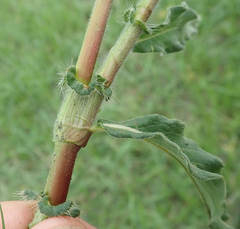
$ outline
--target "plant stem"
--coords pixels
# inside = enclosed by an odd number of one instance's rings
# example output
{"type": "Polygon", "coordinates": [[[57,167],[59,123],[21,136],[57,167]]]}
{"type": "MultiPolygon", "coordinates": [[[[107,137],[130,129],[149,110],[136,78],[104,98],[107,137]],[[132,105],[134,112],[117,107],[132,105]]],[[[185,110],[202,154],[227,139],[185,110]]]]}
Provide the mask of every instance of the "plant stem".
{"type": "MultiPolygon", "coordinates": [[[[56,121],[54,134],[55,148],[52,163],[44,191],[49,197],[50,205],[58,205],[66,201],[72,173],[76,157],[79,150],[86,145],[91,135],[90,129],[97,114],[103,100],[104,96],[95,90],[88,96],[80,96],[73,90],[70,88],[65,97],[56,121]]],[[[113,48],[112,48],[108,57],[100,71],[100,74],[112,83],[115,75],[130,51],[141,32],[141,28],[137,25],[128,23],[123,31],[121,36],[113,48]]],[[[136,19],[146,21],[159,0],[143,0],[138,4],[136,12],[136,19]]],[[[103,1],[98,1],[96,1],[94,12],[99,12],[99,10],[103,9],[103,1]]],[[[104,1],[108,3],[106,7],[110,8],[111,1],[104,1]]],[[[100,44],[101,34],[98,38],[97,44],[100,44]]],[[[91,28],[92,24],[88,26],[91,28]]]]}
{"type": "MultiPolygon", "coordinates": [[[[110,51],[104,63],[98,73],[100,75],[105,78],[108,82],[107,86],[111,86],[110,85],[114,79],[116,74],[126,58],[129,53],[132,49],[142,30],[140,26],[136,24],[132,24],[128,22],[119,38],[114,46],[110,51]]],[[[157,4],[159,0],[143,0],[138,3],[137,8],[135,14],[135,20],[139,20],[143,22],[146,22],[157,4]]]]}
{"type": "MultiPolygon", "coordinates": [[[[51,205],[58,205],[66,201],[67,196],[72,174],[77,154],[80,149],[86,145],[92,133],[90,130],[104,98],[104,96],[96,90],[92,91],[89,96],[80,96],[73,90],[69,88],[66,94],[56,121],[54,134],[55,148],[51,166],[44,191],[48,196],[51,205]]],[[[90,82],[99,49],[112,3],[113,0],[96,0],[94,8],[80,54],[77,64],[77,79],[86,85],[90,82]]],[[[139,36],[142,30],[140,25],[128,23],[125,27],[120,37],[110,52],[98,74],[108,80],[108,87],[111,84],[117,72],[123,63],[139,36]]],[[[136,20],[146,21],[152,12],[158,1],[159,0],[141,0],[137,6],[135,17],[136,20]]],[[[41,213],[38,208],[33,221],[29,226],[30,228],[48,217],[41,213]]]]}
{"type": "Polygon", "coordinates": [[[113,0],[96,0],[92,13],[88,26],[83,43],[79,56],[76,66],[76,73],[77,71],[76,77],[81,83],[88,85],[91,80],[92,75],[97,57],[104,33],[106,25],[112,4],[113,0]]]}
{"type": "Polygon", "coordinates": [[[74,92],[71,88],[65,97],[56,121],[54,134],[55,148],[51,167],[49,173],[44,192],[49,196],[49,202],[53,205],[58,205],[66,201],[72,173],[76,157],[79,150],[86,145],[92,133],[89,131],[97,114],[104,97],[95,90],[88,96],[81,96],[74,92]]]}
{"type": "Polygon", "coordinates": [[[81,147],[71,143],[68,143],[56,142],[55,147],[54,153],[54,157],[49,174],[45,189],[45,193],[48,193],[49,199],[51,205],[56,206],[66,201],[67,196],[70,183],[74,165],[77,154],[81,147]]]}
{"type": "Polygon", "coordinates": [[[152,14],[153,10],[156,6],[159,1],[160,0],[142,0],[138,3],[137,7],[135,17],[136,20],[140,20],[141,21],[146,22],[150,16],[152,14]]]}

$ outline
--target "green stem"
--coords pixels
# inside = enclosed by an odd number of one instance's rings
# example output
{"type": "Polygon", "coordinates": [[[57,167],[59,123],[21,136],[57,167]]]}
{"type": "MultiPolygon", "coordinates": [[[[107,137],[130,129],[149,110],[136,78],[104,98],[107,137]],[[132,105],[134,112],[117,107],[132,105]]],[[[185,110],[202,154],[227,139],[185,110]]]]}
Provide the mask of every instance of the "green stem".
{"type": "MultiPolygon", "coordinates": [[[[73,90],[70,88],[65,97],[55,125],[54,139],[56,144],[52,163],[45,188],[45,193],[48,194],[51,205],[57,205],[62,203],[66,200],[72,173],[77,153],[80,149],[86,145],[92,133],[89,129],[90,129],[101,105],[104,97],[95,90],[88,96],[80,96],[73,90]]],[[[115,75],[135,43],[141,32],[141,27],[134,24],[128,23],[122,33],[119,39],[113,48],[112,48],[108,57],[100,70],[99,74],[104,77],[111,83],[115,75]]],[[[142,0],[137,6],[135,18],[138,20],[146,21],[159,0],[142,0]]]]}
{"type": "Polygon", "coordinates": [[[77,76],[76,74],[76,79],[84,84],[88,85],[91,80],[92,75],[100,47],[106,26],[113,0],[96,0],[92,13],[88,26],[83,43],[79,56],[76,67],[77,76]]]}
{"type": "MultiPolygon", "coordinates": [[[[74,90],[70,89],[69,90],[65,97],[55,125],[54,139],[56,143],[53,159],[49,174],[45,188],[45,193],[47,193],[49,197],[51,205],[57,205],[62,203],[66,200],[72,173],[77,153],[80,149],[86,145],[92,133],[89,131],[98,112],[104,97],[95,90],[88,96],[79,96],[74,90]]],[[[110,82],[114,79],[115,75],[135,43],[142,30],[140,26],[134,24],[128,23],[125,27],[119,39],[111,50],[105,62],[99,72],[100,75],[104,77],[110,82]]],[[[138,20],[146,21],[159,0],[142,0],[137,6],[135,18],[138,20]]]]}
{"type": "Polygon", "coordinates": [[[135,15],[135,19],[138,20],[145,22],[146,22],[152,13],[154,9],[159,1],[160,0],[142,0],[138,3],[135,15]]]}
{"type": "MultiPolygon", "coordinates": [[[[73,169],[78,151],[86,145],[92,133],[90,130],[104,98],[104,96],[96,90],[92,91],[90,95],[86,96],[79,95],[73,90],[69,88],[65,96],[55,124],[54,134],[55,148],[51,166],[44,191],[49,197],[49,201],[51,205],[58,205],[66,201],[67,196],[73,169]]],[[[89,26],[77,64],[77,76],[78,80],[85,84],[89,84],[92,73],[105,28],[108,15],[109,15],[112,0],[97,0],[92,15],[93,19],[90,20],[89,26]],[[100,18],[96,16],[96,12],[104,14],[100,18]],[[91,34],[90,39],[91,41],[88,46],[88,34],[91,34]],[[95,27],[94,22],[97,23],[101,19],[99,26],[95,27]],[[97,32],[98,29],[102,31],[97,32]]],[[[128,23],[125,27],[120,37],[110,52],[98,74],[108,80],[108,86],[110,85],[119,69],[137,40],[142,30],[140,25],[128,23]]],[[[138,5],[136,10],[135,19],[145,22],[152,12],[158,1],[159,0],[141,0],[138,5]]],[[[33,221],[30,225],[30,228],[48,217],[41,213],[38,208],[33,221]]]]}
{"type": "MultiPolygon", "coordinates": [[[[119,69],[122,65],[127,56],[132,49],[139,36],[142,31],[142,29],[140,25],[136,24],[132,24],[128,22],[119,38],[116,43],[110,51],[104,63],[100,69],[98,73],[100,75],[105,78],[108,82],[107,87],[111,84],[115,77],[119,69]]],[[[143,22],[146,22],[157,4],[159,0],[143,0],[138,3],[137,8],[135,14],[135,20],[139,20],[143,22]]]]}
{"type": "Polygon", "coordinates": [[[88,96],[79,96],[74,90],[70,89],[65,97],[56,121],[54,134],[55,148],[52,163],[47,180],[44,192],[49,196],[49,202],[53,205],[58,205],[66,201],[72,173],[76,157],[79,150],[86,145],[92,133],[89,129],[90,129],[97,114],[104,97],[95,90],[88,96]]]}

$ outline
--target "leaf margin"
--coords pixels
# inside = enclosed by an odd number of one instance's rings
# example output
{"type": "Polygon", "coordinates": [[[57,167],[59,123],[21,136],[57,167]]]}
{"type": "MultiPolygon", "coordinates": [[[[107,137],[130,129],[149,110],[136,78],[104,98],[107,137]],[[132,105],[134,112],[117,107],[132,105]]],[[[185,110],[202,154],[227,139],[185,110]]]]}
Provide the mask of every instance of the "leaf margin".
{"type": "MultiPolygon", "coordinates": [[[[220,173],[214,173],[202,170],[191,164],[190,159],[188,165],[188,171],[191,171],[190,174],[194,175],[195,178],[202,180],[208,181],[221,180],[223,187],[223,197],[219,204],[221,207],[215,212],[214,206],[212,210],[210,205],[215,204],[214,201],[207,200],[212,203],[207,206],[206,202],[204,195],[200,192],[206,192],[206,190],[201,190],[192,177],[188,174],[192,180],[194,184],[198,190],[202,198],[204,203],[207,208],[210,220],[209,225],[210,229],[234,229],[225,223],[221,218],[226,218],[225,204],[226,192],[226,186],[224,178],[220,173]],[[198,177],[198,174],[194,174],[193,170],[200,171],[204,171],[205,175],[207,175],[205,180],[203,177],[198,177]]],[[[166,119],[174,122],[178,122],[182,125],[184,131],[185,124],[180,121],[176,119],[167,119],[166,117],[159,115],[155,114],[153,115],[149,115],[136,118],[120,122],[117,122],[105,119],[100,119],[97,123],[92,129],[93,132],[98,131],[104,131],[111,136],[118,138],[132,138],[131,136],[125,136],[115,135],[109,132],[109,128],[116,128],[116,122],[118,126],[121,123],[132,122],[138,119],[149,117],[154,117],[152,116],[162,117],[166,119]]],[[[159,132],[155,132],[146,134],[138,130],[125,125],[123,129],[128,131],[132,131],[138,134],[143,134],[139,138],[139,140],[144,140],[154,145],[149,139],[153,138],[155,134],[159,134],[165,138],[165,140],[170,141],[163,133],[159,132]]],[[[181,150],[177,143],[172,144],[177,147],[181,150]]],[[[164,147],[160,149],[162,149],[169,154],[164,147]]],[[[216,158],[218,157],[212,155],[208,153],[210,155],[216,158]]],[[[185,170],[187,171],[181,163],[180,163],[185,170]]],[[[184,158],[188,157],[184,154],[184,158]]],[[[221,162],[223,167],[222,161],[218,158],[221,162]]],[[[184,135],[183,138],[188,139],[184,137],[184,135]]]]}
{"type": "MultiPolygon", "coordinates": [[[[144,53],[159,52],[162,54],[166,54],[180,51],[185,49],[186,41],[190,39],[192,36],[198,32],[197,28],[199,23],[201,19],[200,15],[194,10],[191,8],[189,8],[186,2],[182,2],[181,5],[174,6],[167,9],[167,16],[164,22],[160,24],[156,24],[152,25],[146,23],[146,27],[148,28],[148,32],[143,32],[138,39],[135,44],[133,48],[133,52],[138,53],[144,53]],[[165,34],[172,30],[165,29],[172,26],[173,27],[175,18],[177,13],[180,13],[176,11],[182,12],[181,16],[190,12],[194,18],[190,19],[180,28],[176,27],[175,30],[174,36],[178,38],[175,42],[174,39],[169,39],[169,35],[164,38],[165,34]],[[160,36],[160,41],[155,40],[155,45],[152,41],[156,36],[160,36]]],[[[177,20],[181,19],[179,15],[177,20]]]]}

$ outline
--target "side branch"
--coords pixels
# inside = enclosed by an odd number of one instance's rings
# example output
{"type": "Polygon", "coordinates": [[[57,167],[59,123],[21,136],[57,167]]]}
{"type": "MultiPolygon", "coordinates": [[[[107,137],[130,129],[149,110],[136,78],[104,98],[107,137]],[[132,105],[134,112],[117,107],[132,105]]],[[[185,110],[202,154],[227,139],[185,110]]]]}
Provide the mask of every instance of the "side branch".
{"type": "Polygon", "coordinates": [[[96,0],[92,13],[87,30],[85,36],[79,56],[76,66],[76,72],[77,72],[76,76],[77,80],[84,84],[88,85],[91,80],[92,75],[98,54],[107,23],[108,17],[109,16],[113,0],[96,0]]]}
{"type": "MultiPolygon", "coordinates": [[[[108,81],[107,86],[111,86],[110,85],[114,79],[119,69],[122,65],[124,61],[133,47],[135,43],[140,35],[142,31],[142,27],[141,26],[137,24],[133,24],[130,22],[128,22],[125,27],[116,43],[110,51],[104,63],[98,73],[100,75],[106,79],[108,81]]],[[[134,18],[139,21],[146,22],[157,4],[159,0],[143,0],[138,3],[135,14],[134,18]]]]}

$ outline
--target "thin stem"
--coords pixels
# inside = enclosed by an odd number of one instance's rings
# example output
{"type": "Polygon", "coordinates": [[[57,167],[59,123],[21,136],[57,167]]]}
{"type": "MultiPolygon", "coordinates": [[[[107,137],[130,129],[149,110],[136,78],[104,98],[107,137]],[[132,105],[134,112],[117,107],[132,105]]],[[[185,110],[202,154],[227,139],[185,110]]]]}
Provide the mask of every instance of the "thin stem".
{"type": "Polygon", "coordinates": [[[45,193],[47,193],[48,194],[51,205],[56,206],[66,201],[72,174],[77,154],[81,147],[71,143],[66,143],[56,142],[55,146],[53,162],[52,163],[45,189],[45,193]]]}
{"type": "Polygon", "coordinates": [[[140,20],[144,22],[146,22],[150,16],[152,14],[153,10],[156,6],[159,1],[160,0],[141,0],[138,5],[137,8],[136,12],[135,17],[136,20],[140,20]]]}
{"type": "Polygon", "coordinates": [[[92,75],[98,54],[104,33],[112,4],[113,0],[96,0],[92,13],[88,26],[83,43],[79,56],[76,66],[76,78],[81,82],[87,85],[91,80],[92,75]]]}
{"type": "MultiPolygon", "coordinates": [[[[108,86],[111,84],[115,77],[119,69],[122,65],[127,56],[132,49],[140,34],[142,30],[140,26],[136,24],[132,24],[128,22],[119,38],[116,43],[110,51],[104,63],[98,73],[100,75],[105,78],[108,82],[108,86]]],[[[146,22],[157,4],[159,0],[143,0],[138,3],[135,15],[135,19],[137,20],[141,20],[142,22],[146,22]]]]}

